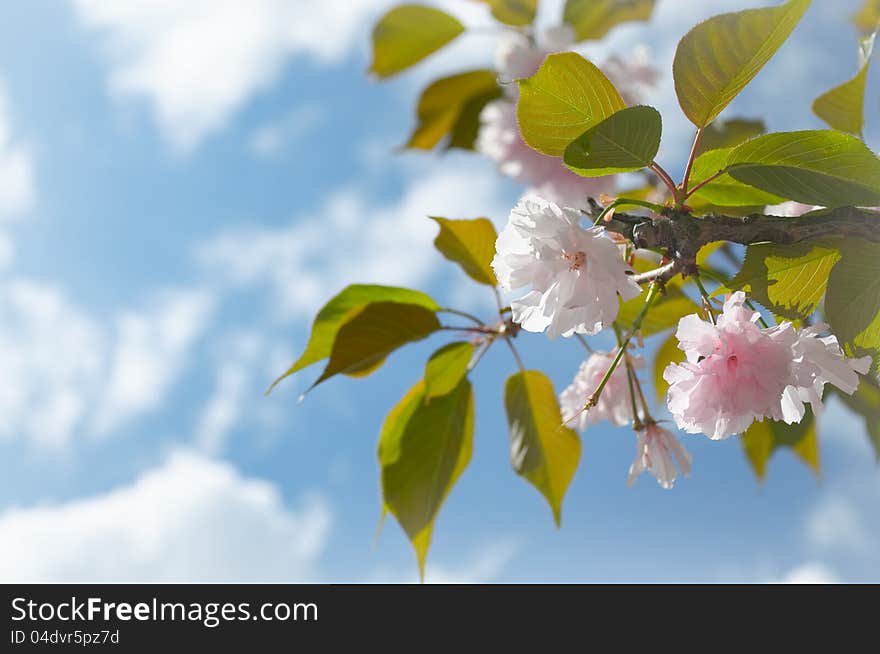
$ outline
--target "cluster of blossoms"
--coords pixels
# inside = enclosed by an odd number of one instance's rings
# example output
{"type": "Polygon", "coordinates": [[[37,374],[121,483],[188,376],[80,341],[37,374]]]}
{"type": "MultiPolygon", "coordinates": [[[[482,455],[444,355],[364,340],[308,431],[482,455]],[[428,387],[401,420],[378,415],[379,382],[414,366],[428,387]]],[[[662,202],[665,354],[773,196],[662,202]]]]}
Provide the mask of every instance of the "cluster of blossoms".
{"type": "MultiPolygon", "coordinates": [[[[516,117],[517,85],[511,83],[505,85],[505,97],[487,104],[481,115],[481,125],[476,148],[497,163],[500,172],[530,187],[536,194],[565,206],[580,206],[588,196],[597,197],[614,189],[614,177],[584,178],[568,170],[558,158],[547,156],[529,147],[522,139],[516,117]]],[[[548,54],[569,49],[575,42],[572,28],[566,25],[539,33],[536,44],[522,33],[511,31],[504,34],[496,54],[496,64],[501,80],[505,82],[531,77],[536,73],[548,54]]],[[[621,93],[627,104],[637,104],[646,89],[654,85],[658,73],[649,64],[647,51],[638,48],[629,60],[616,56],[608,59],[602,68],[621,93]]]]}
{"type": "MultiPolygon", "coordinates": [[[[772,327],[760,327],[760,314],[746,306],[746,294],[737,291],[728,297],[719,315],[706,320],[696,313],[680,319],[676,336],[687,360],[667,366],[663,378],[670,384],[666,402],[678,428],[690,433],[702,433],[716,440],[744,432],[753,422],[768,419],[794,424],[805,417],[807,404],[818,414],[825,385],[829,383],[851,395],[872,363],[870,357],[848,360],[834,335],[822,336],[828,327],[822,323],[800,330],[788,321],[772,327]]],[[[620,302],[633,299],[642,292],[624,258],[624,248],[601,227],[582,227],[580,212],[528,195],[513,208],[507,225],[498,238],[493,266],[501,286],[510,291],[527,288],[525,295],[511,302],[512,319],[530,332],[547,332],[550,337],[597,333],[617,320],[620,302]]],[[[565,421],[581,430],[603,419],[620,426],[632,423],[637,429],[637,456],[630,469],[630,483],[641,471],[649,470],[664,488],[671,487],[676,477],[675,460],[684,475],[688,475],[691,459],[674,435],[653,421],[642,398],[644,414],[639,415],[632,387],[639,384],[634,371],[644,364],[627,350],[622,356],[601,352],[593,353],[581,366],[570,386],[559,397],[565,421]]]]}

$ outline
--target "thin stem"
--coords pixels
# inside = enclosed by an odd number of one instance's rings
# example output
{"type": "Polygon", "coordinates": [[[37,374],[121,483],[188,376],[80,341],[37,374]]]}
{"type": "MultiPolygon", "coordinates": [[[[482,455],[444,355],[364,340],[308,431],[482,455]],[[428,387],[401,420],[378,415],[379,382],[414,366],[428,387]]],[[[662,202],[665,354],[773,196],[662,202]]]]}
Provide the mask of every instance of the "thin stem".
{"type": "Polygon", "coordinates": [[[497,287],[492,288],[498,310],[499,316],[503,318],[503,312],[504,314],[502,299],[497,287]]]}
{"type": "MultiPolygon", "coordinates": [[[[721,275],[715,273],[707,269],[700,269],[700,274],[709,277],[726,288],[729,288],[729,280],[724,279],[721,275]]],[[[744,303],[753,311],[759,313],[759,323],[765,328],[769,328],[769,325],[753,303],[747,298],[744,303]]]]}
{"type": "Polygon", "coordinates": [[[484,334],[484,335],[488,334],[499,335],[499,331],[488,326],[478,327],[461,326],[441,325],[439,329],[445,331],[452,331],[473,333],[484,334]]]}
{"type": "Polygon", "coordinates": [[[676,269],[678,262],[674,260],[653,270],[629,276],[632,280],[639,284],[646,282],[655,280],[676,269]]]}
{"type": "Polygon", "coordinates": [[[472,314],[459,310],[451,308],[445,307],[440,309],[441,312],[457,315],[468,319],[472,321],[481,326],[485,326],[485,322],[480,319],[472,314]]]}
{"type": "Polygon", "coordinates": [[[522,360],[511,339],[505,336],[504,339],[511,351],[521,372],[525,372],[525,367],[522,360]]]}
{"type": "Polygon", "coordinates": [[[633,370],[633,373],[636,389],[642,405],[645,421],[649,423],[653,421],[652,417],[649,410],[649,406],[644,394],[641,384],[638,379],[633,370]]]}
{"type": "Polygon", "coordinates": [[[703,132],[703,128],[699,128],[696,133],[685,171],[681,186],[682,192],[685,198],[688,196],[688,184],[696,154],[703,132]]]}
{"type": "Polygon", "coordinates": [[[727,171],[724,170],[720,170],[697,184],[689,191],[686,193],[685,198],[686,199],[690,197],[702,188],[722,175],[727,171]]]}
{"type": "Polygon", "coordinates": [[[658,293],[659,287],[656,283],[652,283],[650,287],[644,304],[640,312],[636,317],[634,321],[631,329],[619,348],[611,365],[596,389],[587,401],[584,409],[587,410],[595,406],[610,378],[623,356],[626,349],[634,336],[639,330],[644,319],[651,307],[658,293]]]}
{"type": "Polygon", "coordinates": [[[587,351],[588,353],[593,354],[594,352],[593,348],[589,344],[586,339],[582,334],[576,333],[574,334],[577,339],[587,351]]]}
{"type": "Polygon", "coordinates": [[[663,212],[663,207],[657,204],[642,200],[622,198],[618,198],[606,206],[599,214],[594,222],[594,226],[599,224],[605,220],[606,216],[619,206],[639,206],[648,208],[657,213],[663,212]]]}
{"type": "Polygon", "coordinates": [[[705,307],[709,318],[713,325],[716,324],[716,320],[714,310],[711,304],[711,299],[709,294],[702,283],[698,275],[693,277],[693,278],[700,291],[704,307],[705,307]]]}
{"type": "MultiPolygon", "coordinates": [[[[636,431],[640,431],[643,426],[639,416],[638,407],[637,407],[635,390],[633,378],[634,376],[630,357],[625,355],[624,362],[626,367],[629,395],[630,395],[631,407],[633,418],[633,427],[636,431]]],[[[613,326],[619,348],[622,348],[622,340],[620,328],[615,322],[613,326]]]]}
{"type": "Polygon", "coordinates": [[[488,338],[482,343],[470,362],[467,367],[467,371],[470,372],[475,368],[494,342],[496,338],[488,338]]]}
{"type": "Polygon", "coordinates": [[[649,167],[660,179],[668,188],[674,199],[678,198],[678,190],[676,187],[674,182],[669,174],[656,162],[652,162],[649,167]]]}

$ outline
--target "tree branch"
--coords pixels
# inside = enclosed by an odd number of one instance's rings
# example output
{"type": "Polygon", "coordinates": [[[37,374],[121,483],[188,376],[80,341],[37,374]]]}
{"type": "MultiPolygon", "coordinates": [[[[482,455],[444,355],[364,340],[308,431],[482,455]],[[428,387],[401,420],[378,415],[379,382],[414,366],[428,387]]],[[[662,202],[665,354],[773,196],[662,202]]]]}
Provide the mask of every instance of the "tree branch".
{"type": "MultiPolygon", "coordinates": [[[[753,214],[742,217],[713,214],[696,217],[685,211],[669,208],[665,209],[662,215],[642,216],[616,212],[610,222],[605,223],[606,229],[622,235],[641,248],[659,248],[666,251],[666,255],[674,264],[658,278],[661,282],[670,279],[679,272],[689,275],[696,273],[696,254],[703,246],[716,241],[725,241],[745,245],[767,242],[784,245],[830,237],[848,237],[880,242],[880,212],[849,207],[837,209],[814,211],[799,217],[784,217],[761,214],[753,214]]],[[[597,215],[603,208],[591,199],[589,215],[597,215]]]]}

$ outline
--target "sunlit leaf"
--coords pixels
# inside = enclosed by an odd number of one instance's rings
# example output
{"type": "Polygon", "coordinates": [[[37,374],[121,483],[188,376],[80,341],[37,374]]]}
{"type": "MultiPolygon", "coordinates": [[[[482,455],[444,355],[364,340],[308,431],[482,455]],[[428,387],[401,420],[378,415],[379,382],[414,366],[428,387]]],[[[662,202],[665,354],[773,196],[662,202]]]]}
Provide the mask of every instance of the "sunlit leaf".
{"type": "MultiPolygon", "coordinates": [[[[761,206],[780,203],[785,199],[737,181],[728,174],[723,174],[700,188],[693,194],[717,206],[761,206]]],[[[694,160],[689,188],[696,188],[698,184],[710,178],[727,167],[727,162],[733,147],[706,151],[694,160]]]]}
{"type": "MultiPolygon", "coordinates": [[[[666,290],[654,303],[642,322],[640,332],[645,338],[677,326],[680,319],[685,316],[699,311],[698,305],[681,290],[680,286],[670,285],[666,290]]],[[[636,317],[641,311],[645,302],[644,297],[638,297],[621,304],[617,321],[626,330],[630,330],[636,317]]]]}
{"type": "Polygon", "coordinates": [[[505,390],[505,402],[511,442],[511,462],[515,471],[529,481],[547,500],[551,507],[557,527],[561,522],[561,509],[564,495],[573,477],[579,462],[581,447],[580,440],[574,431],[564,426],[557,398],[550,380],[542,372],[530,370],[518,373],[508,378],[505,390]]]}
{"type": "Polygon", "coordinates": [[[519,81],[520,97],[517,108],[517,115],[523,138],[533,148],[551,156],[562,156],[570,143],[590,128],[625,107],[625,103],[616,89],[604,74],[592,63],[575,52],[550,54],[533,77],[519,81]]]}
{"type": "Polygon", "coordinates": [[[698,156],[709,150],[734,147],[750,139],[765,133],[766,128],[762,120],[738,119],[731,119],[724,121],[715,121],[704,128],[696,153],[698,156]]]}
{"type": "Polygon", "coordinates": [[[877,30],[880,25],[880,0],[862,0],[863,4],[860,10],[852,16],[852,20],[858,30],[864,34],[869,34],[877,30]]]}
{"type": "Polygon", "coordinates": [[[497,233],[491,221],[485,218],[466,220],[455,220],[436,217],[431,217],[440,227],[440,231],[434,242],[435,247],[449,260],[459,264],[468,276],[479,283],[496,287],[497,281],[491,263],[494,257],[497,233]]]}
{"type": "Polygon", "coordinates": [[[812,105],[813,112],[832,128],[856,135],[861,136],[864,125],[864,106],[865,90],[870,58],[874,42],[874,34],[862,41],[861,50],[863,62],[857,74],[851,79],[819,96],[812,105]]]}
{"type": "Polygon", "coordinates": [[[272,384],[272,388],[285,378],[310,365],[330,356],[338,331],[345,322],[368,304],[374,302],[393,302],[418,306],[435,312],[441,308],[431,297],[419,291],[396,287],[373,285],[352,285],[347,287],[324,306],[316,316],[308,343],[304,352],[294,364],[272,384]]]}
{"type": "Polygon", "coordinates": [[[857,138],[834,130],[776,133],[758,137],[735,148],[728,158],[727,166],[729,174],[738,181],[794,201],[827,207],[854,206],[874,206],[880,204],[880,159],[857,138]]]}
{"type": "Polygon", "coordinates": [[[809,412],[799,424],[788,425],[782,422],[775,422],[767,420],[763,422],[756,422],[743,434],[742,441],[746,456],[759,480],[763,480],[766,475],[767,464],[775,450],[781,447],[789,448],[818,475],[820,471],[819,451],[815,420],[809,412]]]}
{"type": "Polygon", "coordinates": [[[415,305],[390,302],[369,303],[343,324],[337,333],[326,368],[313,387],[337,374],[351,374],[376,369],[386,357],[401,346],[423,339],[439,329],[440,324],[434,311],[415,305]]]}
{"type": "Polygon", "coordinates": [[[574,29],[577,41],[602,38],[614,27],[622,23],[633,21],[646,21],[650,20],[656,0],[567,0],[564,9],[563,20],[574,29]]]}
{"type": "Polygon", "coordinates": [[[742,268],[730,283],[730,288],[734,290],[744,290],[753,298],[776,315],[792,320],[807,318],[815,311],[825,292],[831,270],[840,259],[839,251],[832,244],[807,242],[791,245],[761,244],[748,246],[742,268]]]}
{"type": "Polygon", "coordinates": [[[457,19],[442,11],[423,5],[408,4],[395,7],[382,17],[373,29],[373,60],[369,70],[381,78],[392,76],[417,63],[451,41],[464,31],[464,27],[457,19]]]}
{"type": "Polygon", "coordinates": [[[425,392],[426,399],[442,396],[452,392],[466,375],[468,366],[474,353],[474,344],[469,342],[455,342],[446,345],[438,350],[431,356],[426,365],[424,378],[425,392]]]}
{"type": "Polygon", "coordinates": [[[678,347],[678,340],[674,333],[665,339],[656,352],[653,365],[653,378],[655,391],[659,402],[665,403],[669,385],[663,377],[663,373],[668,366],[673,363],[680,363],[686,360],[686,354],[678,347]]]}
{"type": "Polygon", "coordinates": [[[478,0],[490,6],[493,17],[497,20],[508,25],[519,26],[529,25],[534,19],[537,10],[538,0],[478,0]]]}
{"type": "Polygon", "coordinates": [[[780,6],[760,9],[752,9],[716,16],[701,23],[688,32],[678,45],[674,59],[673,70],[676,93],[685,115],[698,127],[704,127],[714,120],[718,115],[754,77],[785,41],[793,30],[810,4],[810,0],[792,0],[780,6]]]}
{"type": "Polygon", "coordinates": [[[861,355],[867,353],[876,357],[880,349],[880,244],[856,239],[843,239],[840,243],[841,260],[832,269],[828,282],[824,307],[828,323],[840,342],[850,347],[851,352],[861,355]]]}
{"type": "Polygon", "coordinates": [[[502,92],[496,81],[497,73],[491,70],[478,70],[455,75],[437,80],[424,90],[420,98],[417,111],[419,122],[405,147],[416,149],[431,150],[447,137],[448,147],[458,147],[464,149],[472,149],[479,129],[479,114],[488,102],[498,98],[502,92]]]}
{"type": "Polygon", "coordinates": [[[426,400],[423,381],[416,384],[389,414],[382,428],[378,449],[384,507],[393,514],[408,536],[416,552],[422,577],[435,519],[445,499],[470,460],[473,446],[474,410],[472,388],[467,379],[462,379],[456,388],[446,395],[426,400]]]}
{"type": "Polygon", "coordinates": [[[659,148],[662,130],[662,118],[655,108],[645,106],[636,106],[619,111],[592,127],[567,146],[564,155],[564,160],[568,168],[581,175],[589,177],[636,171],[649,166],[653,161],[659,148]]]}

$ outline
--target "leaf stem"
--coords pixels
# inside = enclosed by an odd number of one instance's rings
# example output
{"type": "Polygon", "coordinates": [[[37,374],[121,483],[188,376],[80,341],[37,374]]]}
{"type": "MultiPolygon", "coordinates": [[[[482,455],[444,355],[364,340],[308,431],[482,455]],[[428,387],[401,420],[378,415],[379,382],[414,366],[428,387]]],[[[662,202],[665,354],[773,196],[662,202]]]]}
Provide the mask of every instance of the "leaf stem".
{"type": "MultiPolygon", "coordinates": [[[[700,274],[709,277],[724,287],[729,288],[730,281],[725,279],[721,276],[707,269],[700,269],[700,274]]],[[[746,306],[753,311],[759,313],[759,322],[765,329],[770,327],[769,325],[754,304],[747,298],[745,301],[746,306]]]]}
{"type": "Polygon", "coordinates": [[[505,335],[504,339],[511,351],[521,372],[525,372],[525,367],[521,358],[517,350],[512,341],[512,339],[505,335]]]}
{"type": "Polygon", "coordinates": [[[700,291],[703,305],[707,312],[710,321],[714,326],[716,323],[716,318],[714,310],[711,304],[711,299],[698,274],[692,277],[693,278],[700,291]]]}
{"type": "Polygon", "coordinates": [[[613,201],[604,207],[594,222],[594,226],[598,225],[604,221],[607,215],[620,206],[639,206],[648,208],[657,213],[663,212],[663,207],[657,204],[642,200],[622,198],[618,198],[613,201]]]}
{"type": "Polygon", "coordinates": [[[593,354],[594,352],[593,348],[589,344],[586,339],[582,334],[576,333],[575,332],[575,336],[588,353],[593,354]]]}
{"type": "Polygon", "coordinates": [[[667,187],[672,195],[673,199],[677,200],[679,193],[674,182],[669,174],[654,160],[649,166],[649,167],[660,179],[667,187]]]}
{"type": "MultiPolygon", "coordinates": [[[[635,388],[633,379],[634,375],[630,357],[625,355],[624,362],[626,367],[629,395],[630,395],[631,407],[633,418],[633,427],[636,431],[640,431],[644,427],[640,418],[636,398],[635,388]]],[[[618,348],[622,349],[622,338],[620,329],[616,321],[613,326],[618,344],[618,348]]]]}
{"type": "Polygon", "coordinates": [[[703,133],[703,129],[702,127],[697,130],[688,160],[681,186],[682,193],[685,199],[688,197],[688,187],[689,181],[697,151],[703,133]]]}
{"type": "Polygon", "coordinates": [[[467,312],[447,307],[444,307],[440,309],[441,312],[446,313],[457,315],[468,319],[472,321],[481,326],[485,326],[485,322],[473,315],[467,312]]]}
{"type": "Polygon", "coordinates": [[[693,187],[690,191],[686,192],[685,199],[690,197],[702,188],[716,179],[722,175],[725,174],[726,170],[722,169],[710,176],[700,182],[693,187]]]}

